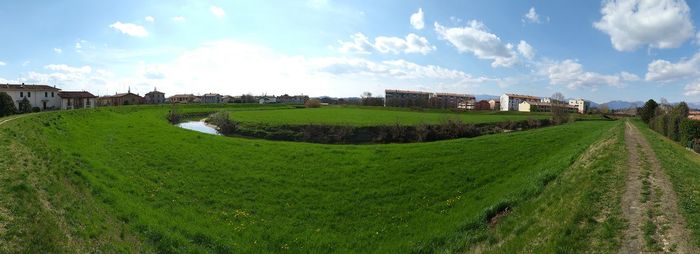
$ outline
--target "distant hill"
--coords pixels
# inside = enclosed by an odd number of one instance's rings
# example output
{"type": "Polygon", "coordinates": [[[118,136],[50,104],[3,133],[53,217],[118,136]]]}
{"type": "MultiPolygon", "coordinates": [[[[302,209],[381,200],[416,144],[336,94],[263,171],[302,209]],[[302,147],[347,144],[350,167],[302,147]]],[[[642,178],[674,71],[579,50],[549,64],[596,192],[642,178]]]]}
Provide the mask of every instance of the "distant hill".
{"type": "Polygon", "coordinates": [[[604,104],[608,106],[608,108],[612,110],[625,109],[632,107],[641,107],[644,103],[640,101],[629,102],[627,101],[614,100],[606,103],[600,104],[600,106],[604,104]]]}
{"type": "Polygon", "coordinates": [[[500,96],[495,95],[481,94],[479,95],[475,95],[475,97],[477,101],[484,100],[489,100],[493,99],[498,100],[500,99],[500,96]]]}

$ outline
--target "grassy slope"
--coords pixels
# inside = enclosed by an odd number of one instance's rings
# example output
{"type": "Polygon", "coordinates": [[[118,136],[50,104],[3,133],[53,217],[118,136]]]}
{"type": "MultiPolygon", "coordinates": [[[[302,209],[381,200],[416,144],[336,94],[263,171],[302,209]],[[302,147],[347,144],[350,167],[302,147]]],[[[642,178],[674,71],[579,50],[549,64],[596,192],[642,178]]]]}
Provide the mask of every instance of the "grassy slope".
{"type": "Polygon", "coordinates": [[[642,122],[638,120],[634,122],[646,137],[650,143],[667,174],[669,175],[679,200],[679,206],[686,219],[686,223],[692,232],[694,237],[693,242],[700,247],[700,155],[686,149],[680,145],[651,130],[642,122]]]}
{"type": "MultiPolygon", "coordinates": [[[[17,154],[31,154],[31,160],[48,161],[56,164],[19,167],[25,169],[21,174],[8,174],[2,189],[11,199],[6,206],[15,206],[19,212],[8,212],[14,218],[27,217],[25,221],[18,219],[8,224],[10,229],[33,225],[25,234],[10,231],[4,235],[9,239],[38,239],[37,246],[50,250],[80,246],[86,249],[121,250],[153,248],[160,251],[226,251],[249,252],[289,250],[293,252],[366,251],[389,252],[425,251],[439,249],[457,250],[470,242],[485,240],[488,236],[482,218],[488,208],[505,201],[516,202],[536,196],[547,181],[567,168],[584,149],[598,139],[614,124],[607,122],[582,122],[555,128],[546,128],[525,132],[432,143],[403,145],[345,146],[262,141],[212,136],[175,128],[163,120],[168,107],[126,108],[63,112],[20,119],[0,129],[1,136],[26,150],[17,154]],[[26,197],[24,193],[43,193],[53,209],[19,202],[37,195],[26,197]],[[22,212],[33,208],[49,211],[44,222],[22,212]],[[32,237],[31,231],[41,232],[42,228],[56,228],[43,238],[32,237]],[[68,242],[60,232],[72,232],[68,242]]],[[[1,165],[16,165],[15,155],[4,155],[1,165]]]]}
{"type": "Polygon", "coordinates": [[[457,120],[469,123],[477,123],[500,122],[511,120],[516,121],[532,119],[544,119],[550,116],[541,113],[497,112],[469,112],[457,113],[441,111],[413,111],[394,109],[359,107],[322,107],[324,108],[306,109],[294,109],[268,110],[263,112],[247,111],[235,112],[231,113],[231,119],[244,122],[278,124],[322,124],[345,125],[358,125],[362,126],[373,125],[387,125],[399,123],[403,124],[438,123],[448,120],[457,120]]]}

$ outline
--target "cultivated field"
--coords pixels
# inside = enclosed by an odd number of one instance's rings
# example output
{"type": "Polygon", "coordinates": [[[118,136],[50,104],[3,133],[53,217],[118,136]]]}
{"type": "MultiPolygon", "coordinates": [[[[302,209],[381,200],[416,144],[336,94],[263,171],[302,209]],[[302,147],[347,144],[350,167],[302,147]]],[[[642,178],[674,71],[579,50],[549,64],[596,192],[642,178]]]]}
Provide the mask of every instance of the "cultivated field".
{"type": "MultiPolygon", "coordinates": [[[[263,252],[323,253],[335,252],[381,253],[485,251],[509,253],[518,252],[587,251],[610,252],[618,248],[622,229],[618,191],[623,184],[624,170],[616,162],[626,159],[621,122],[588,121],[521,132],[428,143],[381,145],[326,145],[258,140],[208,135],[174,127],[164,119],[170,107],[119,107],[37,114],[15,119],[0,126],[0,165],[4,170],[0,181],[0,252],[176,252],[258,253],[263,252]]],[[[371,120],[356,117],[338,122],[362,124],[371,120]]],[[[317,111],[357,114],[355,109],[324,110],[317,111]]],[[[423,119],[425,113],[397,112],[391,114],[419,114],[406,119],[423,119]]],[[[196,106],[181,109],[190,112],[211,109],[196,106]]],[[[263,116],[276,110],[260,110],[255,112],[263,116]]],[[[306,111],[292,109],[281,115],[306,111]]]]}
{"type": "Polygon", "coordinates": [[[508,121],[521,121],[531,119],[547,119],[548,115],[540,113],[498,112],[487,111],[483,112],[454,112],[433,110],[419,111],[411,111],[406,109],[359,107],[324,107],[320,108],[283,109],[260,111],[243,111],[231,113],[231,119],[242,122],[270,124],[274,125],[287,124],[316,124],[361,126],[384,125],[400,124],[404,125],[427,124],[438,124],[449,120],[470,123],[488,123],[508,121]]]}

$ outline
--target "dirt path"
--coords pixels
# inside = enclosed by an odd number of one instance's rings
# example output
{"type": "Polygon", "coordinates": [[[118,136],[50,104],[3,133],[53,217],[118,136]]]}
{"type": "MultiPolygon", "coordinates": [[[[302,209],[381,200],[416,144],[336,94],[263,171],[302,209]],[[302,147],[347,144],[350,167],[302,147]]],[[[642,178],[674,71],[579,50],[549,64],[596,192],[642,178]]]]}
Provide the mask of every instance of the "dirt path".
{"type": "Polygon", "coordinates": [[[663,170],[655,154],[647,141],[635,126],[627,122],[625,130],[625,141],[629,156],[625,190],[622,199],[622,205],[623,215],[629,224],[625,232],[620,253],[663,253],[667,252],[684,253],[699,253],[697,249],[691,244],[690,237],[684,219],[678,210],[677,199],[670,180],[663,170]]]}
{"type": "Polygon", "coordinates": [[[6,118],[7,119],[0,120],[0,125],[2,125],[8,122],[16,119],[22,117],[26,116],[24,115],[20,115],[18,116],[14,116],[6,118]]]}

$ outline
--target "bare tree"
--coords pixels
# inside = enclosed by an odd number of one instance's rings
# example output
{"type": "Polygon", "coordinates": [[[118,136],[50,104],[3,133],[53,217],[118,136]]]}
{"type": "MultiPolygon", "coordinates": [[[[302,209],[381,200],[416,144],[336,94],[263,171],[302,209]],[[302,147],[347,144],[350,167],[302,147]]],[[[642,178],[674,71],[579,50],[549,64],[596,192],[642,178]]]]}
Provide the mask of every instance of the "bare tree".
{"type": "Polygon", "coordinates": [[[569,118],[569,114],[565,102],[564,103],[565,98],[563,94],[559,92],[555,92],[550,99],[551,103],[551,107],[552,119],[554,124],[562,124],[568,122],[569,118]]]}
{"type": "Polygon", "coordinates": [[[602,104],[598,106],[598,108],[600,112],[600,113],[604,114],[608,114],[610,112],[609,109],[608,105],[606,104],[602,104]]]}
{"type": "Polygon", "coordinates": [[[372,97],[372,93],[368,91],[366,91],[361,94],[361,98],[370,98],[372,97]]]}

